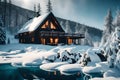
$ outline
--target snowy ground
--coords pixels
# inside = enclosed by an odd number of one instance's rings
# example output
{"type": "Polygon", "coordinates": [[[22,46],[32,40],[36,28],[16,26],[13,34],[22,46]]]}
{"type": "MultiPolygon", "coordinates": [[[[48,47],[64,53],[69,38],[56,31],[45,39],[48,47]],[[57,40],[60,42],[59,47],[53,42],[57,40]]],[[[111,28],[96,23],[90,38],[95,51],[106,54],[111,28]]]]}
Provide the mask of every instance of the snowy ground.
{"type": "MultiPolygon", "coordinates": [[[[37,64],[37,63],[41,64],[42,62],[45,63],[46,63],[45,59],[49,59],[52,60],[56,57],[57,57],[57,53],[60,53],[60,57],[62,57],[64,55],[69,55],[64,51],[67,51],[71,53],[79,53],[84,52],[89,48],[91,47],[87,46],[78,46],[80,45],[76,46],[74,45],[56,46],[58,47],[54,46],[43,45],[37,44],[23,44],[13,43],[15,44],[0,45],[0,63],[14,63],[12,62],[21,63],[23,65],[30,63],[37,64]]],[[[55,59],[57,60],[54,62],[59,62],[60,60],[55,59]]]]}
{"type": "MultiPolygon", "coordinates": [[[[5,63],[12,63],[13,66],[40,66],[41,64],[45,64],[41,67],[48,70],[48,72],[51,68],[51,70],[58,69],[60,72],[65,74],[69,72],[75,72],[82,71],[86,73],[93,73],[100,72],[104,72],[103,78],[94,78],[90,80],[107,80],[105,79],[112,80],[119,80],[120,78],[120,73],[116,68],[110,69],[108,63],[106,62],[100,62],[97,55],[92,52],[96,51],[100,51],[99,50],[95,50],[90,47],[90,46],[72,45],[57,46],[53,46],[37,44],[22,44],[16,43],[18,42],[14,40],[10,42],[12,43],[10,44],[4,45],[0,45],[0,64],[5,63]],[[85,67],[81,67],[81,65],[79,63],[80,58],[82,58],[81,55],[82,57],[84,53],[88,52],[88,48],[89,50],[89,54],[88,54],[91,59],[92,62],[88,63],[89,64],[85,67]],[[73,59],[76,61],[79,61],[74,64],[68,64],[73,62],[72,58],[73,59]],[[46,67],[46,66],[49,62],[49,67],[46,67]],[[60,63],[63,62],[65,63],[60,63]],[[63,58],[64,56],[64,60],[63,58]],[[97,63],[96,61],[97,59],[97,63]]],[[[14,37],[10,37],[11,39],[14,37]]]]}

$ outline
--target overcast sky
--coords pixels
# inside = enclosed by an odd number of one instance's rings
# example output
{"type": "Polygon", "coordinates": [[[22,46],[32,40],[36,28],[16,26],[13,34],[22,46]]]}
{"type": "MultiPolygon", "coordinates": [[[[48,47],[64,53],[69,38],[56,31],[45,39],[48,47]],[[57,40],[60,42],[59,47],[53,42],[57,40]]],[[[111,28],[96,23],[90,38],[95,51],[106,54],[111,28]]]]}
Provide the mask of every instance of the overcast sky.
{"type": "MultiPolygon", "coordinates": [[[[107,11],[110,7],[113,13],[113,17],[114,16],[116,15],[116,11],[119,7],[120,9],[120,0],[51,0],[53,8],[53,12],[55,16],[67,19],[78,22],[84,24],[92,26],[100,29],[104,29],[104,19],[107,13],[107,11]]],[[[25,8],[33,10],[34,3],[35,4],[37,5],[39,3],[40,3],[42,7],[43,15],[45,12],[45,6],[47,2],[47,0],[12,0],[12,3],[22,7],[25,8]]]]}

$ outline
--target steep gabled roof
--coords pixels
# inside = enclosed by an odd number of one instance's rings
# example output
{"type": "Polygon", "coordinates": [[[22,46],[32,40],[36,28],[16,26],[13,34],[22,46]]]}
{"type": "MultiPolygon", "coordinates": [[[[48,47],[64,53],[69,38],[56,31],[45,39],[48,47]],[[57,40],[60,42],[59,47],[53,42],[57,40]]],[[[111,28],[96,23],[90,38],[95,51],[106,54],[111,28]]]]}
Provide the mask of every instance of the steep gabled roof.
{"type": "Polygon", "coordinates": [[[36,17],[30,20],[24,24],[22,28],[17,32],[19,33],[30,32],[35,31],[44,20],[48,17],[50,13],[49,13],[42,15],[38,17],[36,17]]]}

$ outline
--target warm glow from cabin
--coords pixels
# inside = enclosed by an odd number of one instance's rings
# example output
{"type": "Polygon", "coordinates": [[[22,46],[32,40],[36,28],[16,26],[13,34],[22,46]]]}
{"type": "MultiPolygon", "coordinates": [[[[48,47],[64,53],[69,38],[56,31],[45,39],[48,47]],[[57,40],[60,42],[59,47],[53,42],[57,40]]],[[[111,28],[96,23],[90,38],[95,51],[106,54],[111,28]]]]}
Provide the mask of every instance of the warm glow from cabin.
{"type": "Polygon", "coordinates": [[[40,27],[44,29],[48,27],[49,23],[47,20],[45,24],[42,25],[44,26],[40,27]]]}
{"type": "Polygon", "coordinates": [[[31,41],[34,42],[34,38],[32,38],[31,41]]]}
{"type": "Polygon", "coordinates": [[[46,28],[44,23],[43,26],[41,28],[45,29],[46,28]]]}
{"type": "Polygon", "coordinates": [[[51,25],[51,29],[56,29],[56,28],[52,22],[50,23],[51,25]]]}
{"type": "Polygon", "coordinates": [[[53,41],[53,38],[50,38],[50,42],[52,45],[53,41]]]}
{"type": "Polygon", "coordinates": [[[41,44],[45,44],[45,38],[41,38],[41,44]]]}
{"type": "Polygon", "coordinates": [[[47,20],[45,24],[46,26],[47,28],[49,23],[47,20]]]}
{"type": "Polygon", "coordinates": [[[68,44],[72,44],[73,40],[72,42],[72,39],[68,38],[68,44]]]}
{"type": "Polygon", "coordinates": [[[55,44],[58,44],[58,38],[55,39],[55,44]]]}

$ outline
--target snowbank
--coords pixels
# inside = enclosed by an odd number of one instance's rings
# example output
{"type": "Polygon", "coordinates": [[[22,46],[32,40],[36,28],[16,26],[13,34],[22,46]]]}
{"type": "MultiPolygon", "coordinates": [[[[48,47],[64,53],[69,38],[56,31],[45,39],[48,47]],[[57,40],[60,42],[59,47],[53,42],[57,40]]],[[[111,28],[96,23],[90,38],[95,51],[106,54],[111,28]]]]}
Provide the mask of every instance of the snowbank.
{"type": "Polygon", "coordinates": [[[80,64],[65,64],[67,65],[63,65],[57,68],[61,73],[62,74],[66,75],[70,75],[77,74],[79,71],[81,74],[82,69],[80,64]]]}
{"type": "Polygon", "coordinates": [[[76,60],[75,58],[76,62],[80,57],[77,55],[80,54],[85,51],[89,48],[91,47],[87,46],[74,45],[56,46],[58,47],[54,46],[45,45],[35,44],[19,44],[15,43],[17,44],[1,45],[0,46],[0,54],[1,58],[0,63],[11,63],[15,66],[16,65],[17,67],[17,65],[21,66],[19,65],[24,66],[38,66],[45,63],[58,62],[62,62],[62,56],[66,55],[66,56],[70,59],[64,62],[68,62],[71,63],[75,56],[76,56],[76,60]],[[71,55],[65,54],[64,55],[65,50],[69,52],[70,54],[71,55]],[[57,54],[60,53],[60,56],[57,54]]]}
{"type": "Polygon", "coordinates": [[[94,78],[89,80],[120,80],[120,78],[110,77],[106,77],[108,78],[94,78]]]}
{"type": "Polygon", "coordinates": [[[53,71],[57,70],[57,66],[58,67],[69,63],[65,62],[56,62],[54,63],[50,63],[41,65],[40,68],[41,69],[45,70],[46,71],[53,71]]]}

